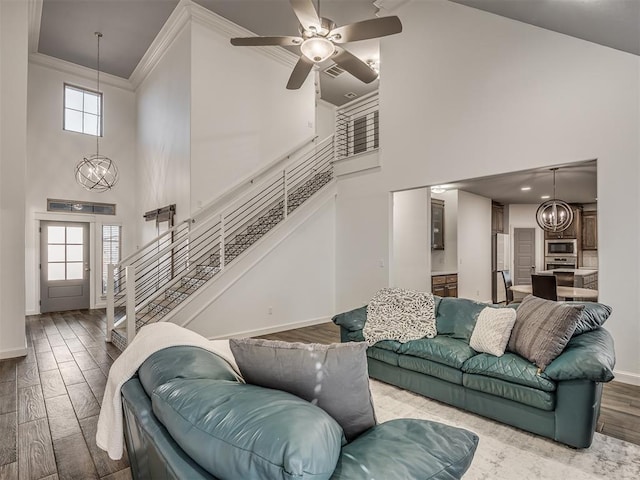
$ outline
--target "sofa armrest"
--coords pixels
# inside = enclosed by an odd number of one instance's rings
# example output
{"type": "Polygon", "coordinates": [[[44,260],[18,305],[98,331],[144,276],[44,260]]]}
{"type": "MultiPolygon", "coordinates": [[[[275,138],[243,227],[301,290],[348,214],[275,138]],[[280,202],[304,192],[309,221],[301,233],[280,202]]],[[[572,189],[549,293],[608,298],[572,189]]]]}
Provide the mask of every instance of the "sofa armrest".
{"type": "Polygon", "coordinates": [[[363,329],[367,319],[367,306],[365,306],[333,316],[332,320],[335,324],[340,326],[350,332],[357,332],[363,329]]]}
{"type": "Polygon", "coordinates": [[[603,327],[598,329],[578,335],[570,340],[562,354],[555,359],[545,370],[544,374],[556,381],[585,379],[597,382],[610,382],[614,377],[613,370],[615,363],[615,350],[612,336],[603,327]]]}

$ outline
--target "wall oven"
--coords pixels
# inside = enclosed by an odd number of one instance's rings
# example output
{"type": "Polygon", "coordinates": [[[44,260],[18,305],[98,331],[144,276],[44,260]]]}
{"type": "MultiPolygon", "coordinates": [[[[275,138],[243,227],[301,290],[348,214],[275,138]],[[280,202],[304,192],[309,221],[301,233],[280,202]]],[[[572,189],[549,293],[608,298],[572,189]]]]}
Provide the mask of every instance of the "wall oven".
{"type": "Polygon", "coordinates": [[[545,240],[545,256],[549,257],[554,256],[560,256],[565,257],[570,256],[577,257],[578,253],[577,239],[554,239],[552,240],[545,240]]]}
{"type": "Polygon", "coordinates": [[[577,256],[564,256],[562,257],[545,257],[545,270],[551,270],[563,268],[564,269],[577,269],[577,256]]]}

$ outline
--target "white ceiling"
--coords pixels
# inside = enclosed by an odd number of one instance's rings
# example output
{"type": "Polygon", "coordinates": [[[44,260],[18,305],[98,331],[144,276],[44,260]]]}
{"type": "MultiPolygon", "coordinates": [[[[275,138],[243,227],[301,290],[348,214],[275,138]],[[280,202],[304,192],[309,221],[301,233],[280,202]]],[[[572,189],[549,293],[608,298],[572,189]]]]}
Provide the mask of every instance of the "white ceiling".
{"type": "MultiPolygon", "coordinates": [[[[101,44],[101,70],[127,79],[177,4],[177,0],[43,0],[38,49],[40,53],[92,68],[96,65],[96,45],[94,32],[99,31],[104,35],[101,44]]],[[[463,4],[576,37],[640,55],[640,0],[450,0],[463,4]]],[[[259,35],[297,35],[298,23],[287,0],[195,0],[201,5],[259,35]]],[[[371,0],[320,0],[320,15],[333,19],[338,26],[375,17],[377,9],[371,0]]],[[[366,85],[345,73],[334,79],[322,73],[320,77],[322,98],[336,105],[350,101],[343,94],[354,91],[359,97],[377,88],[377,81],[366,85]]],[[[347,49],[365,61],[378,58],[378,40],[348,43],[347,49]]]]}

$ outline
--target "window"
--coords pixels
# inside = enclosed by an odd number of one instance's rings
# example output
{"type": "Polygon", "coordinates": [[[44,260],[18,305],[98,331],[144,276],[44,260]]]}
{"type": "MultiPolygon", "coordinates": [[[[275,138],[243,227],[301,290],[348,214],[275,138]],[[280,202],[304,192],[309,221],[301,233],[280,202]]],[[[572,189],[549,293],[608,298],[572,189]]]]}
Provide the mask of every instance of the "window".
{"type": "Polygon", "coordinates": [[[102,136],[102,94],[97,92],[65,84],[64,87],[64,130],[72,131],[97,136],[102,136]]]}
{"type": "MultiPolygon", "coordinates": [[[[120,261],[121,239],[121,227],[117,225],[102,225],[102,293],[104,296],[107,292],[107,284],[108,264],[116,264],[120,261]]],[[[114,290],[117,292],[119,288],[118,284],[114,285],[114,290]]]]}
{"type": "Polygon", "coordinates": [[[59,226],[53,226],[49,225],[47,235],[47,245],[48,281],[73,280],[83,280],[83,262],[84,256],[83,231],[83,227],[59,226]]]}

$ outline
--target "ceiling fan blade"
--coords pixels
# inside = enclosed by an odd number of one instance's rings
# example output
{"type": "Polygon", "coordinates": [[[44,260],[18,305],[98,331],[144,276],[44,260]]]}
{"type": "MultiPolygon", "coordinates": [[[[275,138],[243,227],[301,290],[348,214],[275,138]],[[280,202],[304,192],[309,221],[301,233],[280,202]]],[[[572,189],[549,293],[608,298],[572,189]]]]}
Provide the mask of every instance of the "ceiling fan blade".
{"type": "Polygon", "coordinates": [[[305,30],[319,30],[321,26],[321,22],[314,6],[312,0],[290,0],[290,3],[298,20],[305,30]]]}
{"type": "Polygon", "coordinates": [[[335,43],[343,43],[381,37],[402,32],[402,25],[398,16],[389,16],[361,21],[336,28],[329,33],[328,37],[332,38],[335,43]]]}
{"type": "Polygon", "coordinates": [[[310,60],[304,56],[300,56],[300,57],[294,68],[287,85],[286,88],[292,90],[299,89],[302,85],[306,79],[309,73],[313,69],[314,63],[310,60]]]}
{"type": "Polygon", "coordinates": [[[301,44],[303,40],[301,37],[287,36],[277,36],[269,37],[266,36],[262,37],[255,37],[231,38],[231,44],[235,46],[297,46],[301,44]]]}
{"type": "Polygon", "coordinates": [[[364,62],[343,48],[339,47],[336,47],[336,54],[331,58],[336,64],[360,80],[365,83],[372,83],[379,75],[364,62]]]}

